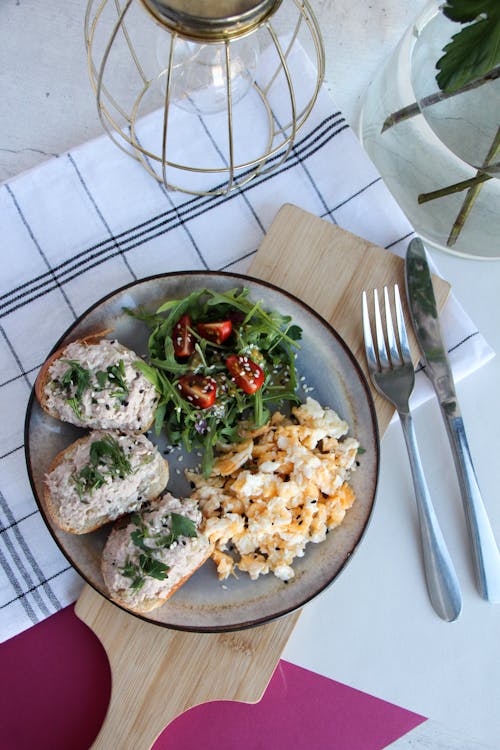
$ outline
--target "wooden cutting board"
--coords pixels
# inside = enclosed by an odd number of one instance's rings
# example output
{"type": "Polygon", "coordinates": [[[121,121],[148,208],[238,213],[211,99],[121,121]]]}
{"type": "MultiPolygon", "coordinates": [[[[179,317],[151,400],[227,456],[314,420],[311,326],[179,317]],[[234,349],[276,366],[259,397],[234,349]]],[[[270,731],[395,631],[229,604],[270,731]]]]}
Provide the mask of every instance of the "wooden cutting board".
{"type": "MultiPolygon", "coordinates": [[[[222,699],[254,703],[262,697],[300,613],[296,612],[281,619],[249,630],[222,634],[201,634],[172,631],[141,620],[115,607],[87,585],[76,605],[76,613],[98,636],[108,654],[112,676],[112,695],[107,715],[93,748],[103,750],[115,747],[125,750],[149,750],[166,725],[185,710],[203,702],[222,699]]],[[[344,339],[366,372],[360,313],[360,292],[396,282],[404,292],[403,261],[391,253],[291,205],[285,205],[278,213],[249,270],[250,275],[268,281],[300,298],[328,320],[344,339]]],[[[381,436],[393,415],[393,408],[373,391],[381,436]]],[[[449,285],[436,277],[435,289],[439,310],[443,306],[449,292],[449,285]]],[[[417,343],[412,339],[410,343],[417,362],[417,343]]]]}

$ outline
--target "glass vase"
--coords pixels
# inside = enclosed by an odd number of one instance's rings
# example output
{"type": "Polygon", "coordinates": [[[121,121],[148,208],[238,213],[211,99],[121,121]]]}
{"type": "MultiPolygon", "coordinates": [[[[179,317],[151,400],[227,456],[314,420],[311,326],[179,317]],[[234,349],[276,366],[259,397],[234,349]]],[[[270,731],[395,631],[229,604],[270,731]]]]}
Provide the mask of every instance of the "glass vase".
{"type": "Polygon", "coordinates": [[[442,49],[461,26],[446,19],[437,2],[431,2],[406,32],[395,51],[370,85],[363,101],[358,126],[359,138],[390,190],[419,235],[431,246],[467,257],[490,259],[500,259],[500,71],[496,69],[484,79],[477,80],[453,95],[443,95],[436,81],[436,62],[443,54],[442,49]]]}

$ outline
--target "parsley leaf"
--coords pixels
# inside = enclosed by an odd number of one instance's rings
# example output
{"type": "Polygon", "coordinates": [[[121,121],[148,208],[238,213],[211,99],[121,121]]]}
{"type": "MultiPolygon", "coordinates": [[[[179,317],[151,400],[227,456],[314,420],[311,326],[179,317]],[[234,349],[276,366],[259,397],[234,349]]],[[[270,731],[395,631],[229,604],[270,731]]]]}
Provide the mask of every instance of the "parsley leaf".
{"type": "Polygon", "coordinates": [[[167,571],[169,570],[169,566],[154,558],[148,555],[139,555],[139,563],[141,571],[147,576],[149,576],[159,580],[164,580],[167,576],[167,571]]]}
{"type": "Polygon", "coordinates": [[[447,92],[454,92],[473,80],[489,72],[500,63],[500,3],[496,0],[447,0],[443,12],[450,20],[468,25],[452,36],[451,40],[443,49],[444,54],[435,65],[439,71],[436,77],[437,82],[441,90],[447,92]]]}
{"type": "Polygon", "coordinates": [[[162,532],[152,533],[139,513],[132,514],[130,519],[136,527],[131,534],[131,539],[139,551],[137,564],[128,557],[125,564],[120,570],[121,574],[132,580],[130,587],[133,592],[140,590],[148,576],[159,580],[163,580],[168,577],[169,566],[155,556],[163,548],[170,548],[181,536],[192,537],[197,537],[196,524],[189,518],[171,511],[170,516],[170,530],[168,534],[163,534],[162,532]],[[145,538],[149,539],[155,546],[146,545],[145,538]]]}
{"type": "Polygon", "coordinates": [[[196,524],[189,518],[171,511],[171,529],[176,538],[180,536],[197,537],[196,524]]]}
{"type": "Polygon", "coordinates": [[[123,478],[132,471],[131,465],[118,441],[110,435],[106,435],[100,440],[96,440],[91,443],[89,451],[89,463],[72,475],[71,479],[81,500],[86,493],[90,494],[104,485],[108,476],[112,478],[118,477],[123,478]]]}
{"type": "Polygon", "coordinates": [[[60,385],[67,395],[67,401],[73,410],[76,416],[81,420],[81,404],[83,393],[90,387],[90,370],[83,368],[79,362],[75,360],[60,360],[69,366],[59,381],[60,385]]]}
{"type": "Polygon", "coordinates": [[[169,566],[145,554],[140,554],[138,564],[134,564],[128,557],[125,564],[120,570],[123,576],[133,579],[130,586],[131,590],[135,592],[140,590],[144,585],[146,577],[149,576],[158,580],[163,580],[168,577],[169,566]]]}

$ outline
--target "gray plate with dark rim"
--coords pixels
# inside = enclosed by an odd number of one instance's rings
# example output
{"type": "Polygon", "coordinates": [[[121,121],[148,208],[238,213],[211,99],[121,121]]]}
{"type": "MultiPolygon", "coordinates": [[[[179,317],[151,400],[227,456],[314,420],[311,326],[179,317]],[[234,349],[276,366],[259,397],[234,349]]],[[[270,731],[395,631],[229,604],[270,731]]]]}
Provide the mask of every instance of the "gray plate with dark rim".
{"type": "MultiPolygon", "coordinates": [[[[197,571],[179,591],[161,607],[142,618],[146,621],[176,629],[200,632],[221,632],[255,626],[289,613],[303,606],[333,582],[358,546],[367,527],[375,497],[379,465],[379,443],[375,409],[365,377],[349,349],[334,329],[304,303],[270,284],[245,276],[220,272],[182,272],[149,277],[121,288],[96,303],[69,328],[52,350],[94,331],[112,328],[114,337],[141,355],[146,355],[148,327],[124,314],[123,307],[144,306],[153,311],[166,299],[183,297],[194,289],[205,287],[220,291],[239,286],[249,287],[252,300],[261,300],[265,308],[289,315],[304,330],[296,366],[304,383],[313,388],[308,395],[336,410],[350,425],[350,434],[358,438],[364,451],[351,481],[357,499],[341,526],[328,534],[324,543],[307,545],[305,556],[294,562],[295,578],[287,584],[270,574],[252,582],[243,572],[223,582],[218,581],[213,563],[209,561],[197,571]]],[[[71,564],[92,587],[109,599],[100,570],[100,555],[111,526],[86,535],[73,535],[57,530],[45,511],[43,496],[43,479],[55,455],[84,433],[76,427],[54,420],[41,409],[32,393],[28,406],[25,425],[25,447],[28,471],[33,491],[44,520],[58,545],[71,564]]],[[[168,490],[178,496],[189,494],[190,489],[181,469],[199,462],[199,457],[186,455],[179,451],[169,454],[170,476],[168,490]]],[[[167,447],[167,440],[152,438],[163,452],[167,447]]]]}

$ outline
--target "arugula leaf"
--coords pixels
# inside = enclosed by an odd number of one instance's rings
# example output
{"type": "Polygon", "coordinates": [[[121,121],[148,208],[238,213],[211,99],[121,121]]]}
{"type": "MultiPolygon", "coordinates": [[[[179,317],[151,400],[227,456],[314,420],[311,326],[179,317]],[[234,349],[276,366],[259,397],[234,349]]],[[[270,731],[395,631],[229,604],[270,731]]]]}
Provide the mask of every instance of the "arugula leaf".
{"type": "Polygon", "coordinates": [[[443,49],[444,54],[435,65],[439,71],[436,77],[437,82],[441,90],[449,93],[456,91],[471,81],[484,75],[500,64],[500,2],[496,0],[447,0],[442,12],[451,20],[468,25],[452,36],[451,40],[443,49]]]}
{"type": "Polygon", "coordinates": [[[158,323],[162,320],[161,316],[157,315],[156,313],[152,313],[144,308],[142,305],[134,309],[126,307],[122,308],[125,313],[131,317],[145,322],[152,327],[158,323]]]}
{"type": "MultiPolygon", "coordinates": [[[[220,292],[202,288],[179,300],[168,300],[157,309],[155,315],[151,317],[152,327],[148,342],[149,364],[135,364],[154,385],[160,396],[155,419],[155,430],[158,435],[163,425],[172,444],[182,444],[189,453],[195,444],[203,448],[203,473],[208,477],[214,460],[214,447],[217,442],[235,442],[241,438],[237,429],[242,418],[253,418],[254,425],[260,425],[269,418],[269,410],[265,404],[285,400],[297,402],[298,398],[293,393],[297,386],[294,359],[301,335],[300,327],[292,323],[291,317],[277,312],[264,310],[260,301],[255,302],[249,298],[249,288],[243,287],[220,292]],[[255,395],[247,394],[229,379],[225,361],[230,353],[244,353],[260,365],[266,376],[262,389],[255,395]],[[217,399],[213,407],[201,409],[182,397],[177,386],[180,376],[192,373],[215,379],[217,386],[217,399]],[[171,332],[183,314],[189,314],[193,323],[192,332],[195,339],[195,352],[186,362],[176,359],[171,332]],[[233,324],[233,331],[229,339],[218,345],[198,336],[195,323],[230,319],[233,324]]],[[[148,317],[141,312],[143,320],[148,317]]]]}

